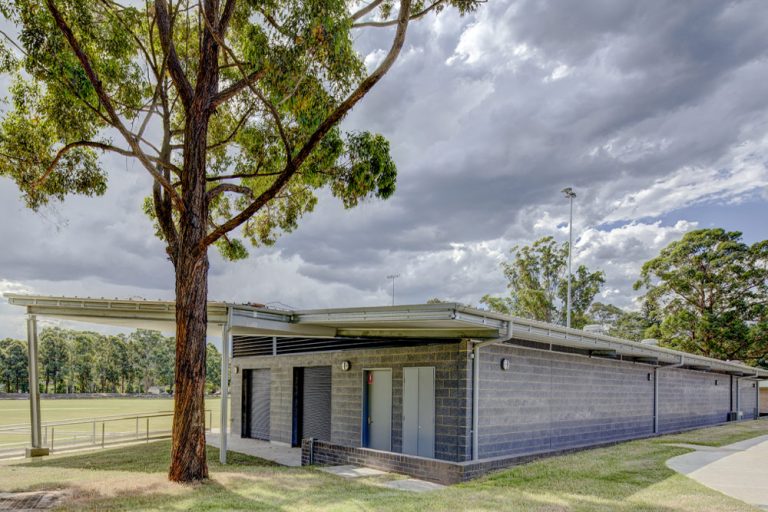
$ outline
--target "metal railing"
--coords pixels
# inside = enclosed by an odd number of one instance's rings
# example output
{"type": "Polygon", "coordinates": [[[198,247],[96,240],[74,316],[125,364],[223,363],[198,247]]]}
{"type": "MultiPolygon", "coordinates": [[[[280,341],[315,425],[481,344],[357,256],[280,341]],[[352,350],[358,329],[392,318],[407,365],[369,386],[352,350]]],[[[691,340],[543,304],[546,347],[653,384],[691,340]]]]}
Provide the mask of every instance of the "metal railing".
{"type": "MultiPolygon", "coordinates": [[[[111,445],[133,443],[169,438],[171,434],[173,411],[129,415],[117,415],[83,419],[46,422],[42,424],[42,445],[52,452],[57,452],[95,447],[105,447],[111,445]]],[[[30,424],[19,424],[0,427],[0,458],[17,457],[24,454],[25,448],[30,446],[30,424]]],[[[212,424],[212,410],[205,409],[205,430],[210,433],[212,424]]]]}

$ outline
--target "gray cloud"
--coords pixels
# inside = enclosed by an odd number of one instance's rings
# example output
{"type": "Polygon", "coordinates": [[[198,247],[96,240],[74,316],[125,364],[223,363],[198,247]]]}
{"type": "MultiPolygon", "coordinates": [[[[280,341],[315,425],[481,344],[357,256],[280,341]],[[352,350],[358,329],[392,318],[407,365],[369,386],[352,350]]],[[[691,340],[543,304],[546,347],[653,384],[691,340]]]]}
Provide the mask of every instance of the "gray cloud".
{"type": "MultiPolygon", "coordinates": [[[[398,302],[419,302],[434,296],[475,304],[484,293],[505,291],[498,265],[512,245],[550,234],[565,240],[567,205],[558,192],[567,185],[577,188],[576,232],[581,235],[577,259],[609,275],[604,298],[628,307],[636,294],[630,289],[641,263],[695,224],[696,219],[667,226],[655,219],[694,203],[727,202],[766,190],[768,146],[768,56],[764,37],[768,30],[768,5],[761,0],[730,2],[703,0],[677,2],[613,0],[557,1],[490,1],[470,18],[446,12],[413,25],[399,62],[344,123],[345,129],[378,131],[388,137],[399,169],[398,192],[387,202],[371,201],[349,212],[323,191],[317,209],[272,249],[256,249],[248,262],[227,263],[212,255],[211,294],[219,299],[286,303],[298,307],[386,304],[390,299],[386,274],[399,271],[398,302]]],[[[25,211],[11,182],[0,180],[0,282],[44,293],[172,296],[172,269],[139,206],[150,185],[147,176],[121,159],[110,159],[111,185],[104,199],[75,198],[40,215],[25,211]]],[[[362,31],[355,44],[373,64],[390,42],[391,30],[362,31]]],[[[9,321],[9,310],[0,302],[0,324],[9,321]]]]}

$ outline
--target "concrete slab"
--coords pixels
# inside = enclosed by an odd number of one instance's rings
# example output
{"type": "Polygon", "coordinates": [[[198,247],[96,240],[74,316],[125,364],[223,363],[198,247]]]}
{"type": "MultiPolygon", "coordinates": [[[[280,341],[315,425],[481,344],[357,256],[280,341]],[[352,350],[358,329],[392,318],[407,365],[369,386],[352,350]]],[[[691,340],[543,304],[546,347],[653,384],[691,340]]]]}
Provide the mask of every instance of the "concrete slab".
{"type": "Polygon", "coordinates": [[[349,478],[354,478],[385,475],[388,474],[383,471],[371,468],[354,466],[352,465],[342,465],[340,466],[327,466],[319,468],[322,471],[342,477],[349,478]]]}
{"type": "Polygon", "coordinates": [[[405,479],[401,480],[394,480],[381,484],[386,487],[398,490],[421,493],[439,490],[445,488],[445,486],[436,483],[415,479],[405,479]]]}
{"type": "MultiPolygon", "coordinates": [[[[228,439],[228,451],[238,452],[271,461],[284,466],[296,467],[301,466],[301,449],[284,444],[245,438],[230,435],[228,439]]],[[[220,438],[218,433],[213,432],[206,435],[206,440],[208,444],[218,447],[220,447],[220,438]]]]}
{"type": "Polygon", "coordinates": [[[684,445],[698,451],[669,459],[666,463],[668,467],[709,487],[768,511],[768,466],[765,462],[768,458],[768,435],[726,446],[717,448],[692,445],[684,445]]]}

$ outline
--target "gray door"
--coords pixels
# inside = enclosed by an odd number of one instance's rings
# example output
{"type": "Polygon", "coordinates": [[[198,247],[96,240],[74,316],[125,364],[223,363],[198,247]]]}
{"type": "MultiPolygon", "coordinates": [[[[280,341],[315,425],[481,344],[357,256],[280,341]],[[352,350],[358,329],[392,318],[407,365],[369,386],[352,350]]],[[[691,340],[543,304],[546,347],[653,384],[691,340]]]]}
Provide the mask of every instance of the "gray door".
{"type": "Polygon", "coordinates": [[[255,439],[270,440],[270,423],[271,369],[255,369],[250,371],[250,437],[255,439]]]}
{"type": "Polygon", "coordinates": [[[387,451],[391,451],[392,402],[392,375],[391,370],[370,370],[366,372],[366,403],[364,420],[366,423],[364,445],[370,448],[387,451]]]}
{"type": "Polygon", "coordinates": [[[435,371],[434,367],[409,367],[404,369],[403,380],[403,453],[432,458],[434,457],[435,432],[435,400],[434,379],[435,371]]]}
{"type": "Polygon", "coordinates": [[[331,366],[307,367],[303,369],[302,410],[302,438],[311,438],[327,441],[331,441],[331,366]]]}

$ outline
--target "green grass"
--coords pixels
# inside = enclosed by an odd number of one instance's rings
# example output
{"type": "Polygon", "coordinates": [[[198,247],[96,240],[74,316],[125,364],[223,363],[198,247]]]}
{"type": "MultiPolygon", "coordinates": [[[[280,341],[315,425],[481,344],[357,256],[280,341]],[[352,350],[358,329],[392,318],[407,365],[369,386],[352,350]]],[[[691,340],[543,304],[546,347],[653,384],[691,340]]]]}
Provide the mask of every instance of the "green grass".
{"type": "MultiPolygon", "coordinates": [[[[43,423],[110,416],[152,413],[167,413],[173,411],[173,398],[145,399],[117,398],[98,398],[96,399],[41,399],[41,415],[43,423]]],[[[0,400],[0,427],[10,425],[29,424],[29,402],[25,400],[0,400]]],[[[75,435],[88,436],[92,435],[92,426],[82,424],[66,427],[58,427],[56,431],[59,439],[68,439],[75,435]]],[[[135,432],[136,426],[135,419],[117,422],[108,422],[106,428],[106,433],[135,432]]],[[[212,419],[211,423],[214,428],[218,428],[220,423],[220,398],[206,399],[206,409],[210,410],[212,419]]],[[[171,417],[150,419],[150,431],[171,429],[171,417]]],[[[10,434],[0,433],[0,444],[26,441],[30,434],[25,432],[18,434],[10,434]]],[[[139,427],[142,432],[146,429],[146,422],[141,420],[139,427]]],[[[97,436],[101,431],[101,426],[97,424],[97,436]]]]}
{"type": "MultiPolygon", "coordinates": [[[[665,466],[665,460],[690,451],[663,443],[680,441],[678,436],[638,441],[546,459],[493,474],[474,481],[425,494],[410,494],[381,487],[382,481],[402,477],[392,476],[347,480],[310,468],[284,468],[249,456],[233,455],[228,466],[217,464],[218,450],[208,449],[211,479],[203,484],[183,485],[168,483],[165,474],[168,463],[169,443],[165,441],[83,454],[62,455],[35,462],[7,462],[0,465],[0,492],[39,489],[70,489],[73,497],[65,505],[65,510],[251,510],[309,511],[386,510],[409,511],[431,510],[456,512],[461,510],[612,511],[712,512],[717,511],[756,511],[752,507],[718,493],[672,471],[665,466]]],[[[687,434],[688,439],[704,439],[709,443],[727,443],[736,436],[768,434],[768,422],[751,422],[757,427],[748,429],[741,424],[704,430],[687,434]]]]}
{"type": "Polygon", "coordinates": [[[731,444],[758,436],[768,434],[768,420],[763,420],[757,421],[747,421],[685,432],[680,434],[666,436],[653,440],[658,443],[684,443],[708,446],[722,446],[731,444]]]}

